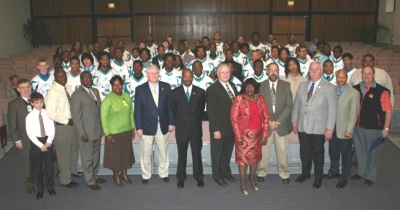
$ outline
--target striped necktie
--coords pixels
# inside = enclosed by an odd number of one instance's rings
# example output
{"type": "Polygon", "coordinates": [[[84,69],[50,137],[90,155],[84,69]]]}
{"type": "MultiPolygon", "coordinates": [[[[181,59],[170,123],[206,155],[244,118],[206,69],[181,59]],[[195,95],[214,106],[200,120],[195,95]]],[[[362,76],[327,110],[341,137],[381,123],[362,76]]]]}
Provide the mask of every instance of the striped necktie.
{"type": "Polygon", "coordinates": [[[234,100],[234,95],[228,85],[228,83],[226,83],[227,93],[228,91],[229,96],[232,101],[234,100]]]}
{"type": "Polygon", "coordinates": [[[314,86],[315,82],[314,84],[313,82],[308,92],[307,97],[307,103],[309,101],[313,94],[314,86]]]}
{"type": "Polygon", "coordinates": [[[71,97],[65,86],[64,87],[64,88],[69,104],[71,100],[71,97]]]}

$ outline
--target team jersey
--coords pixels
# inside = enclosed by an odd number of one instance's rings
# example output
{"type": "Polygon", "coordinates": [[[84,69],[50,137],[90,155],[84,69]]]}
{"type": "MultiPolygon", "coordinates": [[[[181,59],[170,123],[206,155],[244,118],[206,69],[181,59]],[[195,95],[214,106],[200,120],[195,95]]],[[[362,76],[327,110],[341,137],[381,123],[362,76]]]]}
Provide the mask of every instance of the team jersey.
{"type": "Polygon", "coordinates": [[[132,55],[132,65],[134,61],[140,60],[140,59],[139,55],[137,58],[134,58],[132,55]]]}
{"type": "Polygon", "coordinates": [[[135,98],[135,91],[136,87],[148,81],[148,80],[145,74],[141,74],[143,75],[138,79],[134,76],[130,77],[126,82],[125,80],[124,87],[124,92],[128,93],[130,96],[132,100],[132,104],[134,104],[135,98]]]}
{"type": "MultiPolygon", "coordinates": [[[[246,65],[245,66],[242,71],[242,77],[245,78],[246,78],[254,74],[253,64],[254,63],[250,62],[246,65]]],[[[267,67],[265,62],[263,62],[264,64],[264,66],[263,71],[265,75],[267,72],[267,67]]]]}
{"type": "Polygon", "coordinates": [[[148,46],[146,43],[146,48],[150,50],[151,58],[152,58],[157,55],[157,50],[158,46],[157,45],[153,43],[152,46],[148,46]]]}
{"type": "Polygon", "coordinates": [[[132,70],[132,66],[127,62],[123,60],[122,61],[120,64],[118,61],[114,60],[115,61],[111,62],[111,68],[117,72],[122,78],[125,82],[130,77],[133,75],[132,70]]]}
{"type": "Polygon", "coordinates": [[[171,72],[167,72],[164,68],[160,70],[159,81],[165,82],[169,84],[170,84],[171,90],[172,90],[182,85],[182,77],[180,72],[173,70],[171,72]]]}
{"type": "Polygon", "coordinates": [[[208,87],[214,83],[212,79],[208,76],[203,73],[200,77],[198,77],[195,75],[193,75],[193,80],[192,84],[201,88],[206,91],[208,87]]]}
{"type": "Polygon", "coordinates": [[[328,82],[336,86],[337,84],[335,76],[335,74],[333,73],[330,75],[329,76],[324,73],[323,72],[322,77],[323,79],[328,82]]]}
{"type": "Polygon", "coordinates": [[[143,63],[143,71],[142,69],[143,74],[146,74],[147,73],[147,69],[152,63],[150,59],[147,63],[143,63]]]}
{"type": "Polygon", "coordinates": [[[265,57],[265,59],[269,59],[271,56],[271,51],[272,45],[269,43],[268,42],[265,46],[266,50],[265,57]]]}
{"type": "Polygon", "coordinates": [[[279,60],[278,60],[277,64],[279,68],[279,78],[283,78],[285,75],[285,63],[284,63],[279,60]]]}
{"type": "Polygon", "coordinates": [[[178,51],[177,51],[173,49],[174,50],[166,49],[165,52],[165,54],[170,53],[175,54],[173,55],[178,55],[179,54],[178,51]]]}
{"type": "Polygon", "coordinates": [[[160,69],[163,68],[163,64],[164,60],[157,55],[156,56],[157,60],[159,64],[159,67],[160,69]]]}
{"type": "Polygon", "coordinates": [[[260,49],[264,54],[266,50],[266,46],[264,44],[260,43],[256,46],[252,43],[249,45],[250,51],[253,51],[259,49],[260,49]]]}
{"type": "Polygon", "coordinates": [[[118,71],[117,73],[114,69],[109,69],[105,72],[101,70],[97,69],[96,69],[93,74],[93,87],[99,90],[101,100],[102,100],[111,92],[112,88],[111,83],[110,85],[110,80],[114,75],[118,75],[118,71]]]}
{"type": "Polygon", "coordinates": [[[93,65],[89,67],[85,67],[85,66],[81,68],[83,71],[87,71],[93,74],[94,70],[98,69],[98,65],[93,65]]]}
{"type": "Polygon", "coordinates": [[[246,65],[248,64],[247,56],[240,52],[236,52],[238,53],[233,53],[233,60],[238,63],[242,65],[242,68],[246,65]]]}
{"type": "Polygon", "coordinates": [[[256,82],[260,83],[266,80],[268,80],[268,77],[265,73],[264,71],[260,76],[258,76],[253,73],[253,74],[248,76],[245,80],[250,79],[248,78],[252,78],[256,80],[256,82]]]}
{"type": "MultiPolygon", "coordinates": [[[[97,58],[94,53],[91,53],[91,54],[93,57],[93,62],[94,60],[93,64],[96,66],[100,65],[99,64],[99,60],[98,62],[97,58]]],[[[81,65],[83,66],[82,62],[81,65]]]]}
{"type": "Polygon", "coordinates": [[[81,72],[78,73],[80,74],[75,75],[71,73],[71,71],[67,73],[67,86],[68,84],[71,88],[73,92],[81,86],[80,77],[81,72]]]}
{"type": "Polygon", "coordinates": [[[220,43],[215,43],[216,45],[217,55],[221,56],[222,55],[224,54],[223,49],[223,42],[218,42],[220,43]]]}
{"type": "Polygon", "coordinates": [[[309,67],[310,65],[314,60],[312,59],[306,58],[306,60],[304,61],[299,58],[297,58],[298,61],[300,65],[300,70],[303,76],[308,78],[309,67]]]}
{"type": "Polygon", "coordinates": [[[313,60],[315,61],[319,61],[321,64],[322,66],[323,64],[326,60],[333,60],[333,58],[334,58],[332,53],[328,56],[322,53],[321,52],[318,56],[314,56],[313,60]]]}
{"type": "Polygon", "coordinates": [[[123,54],[123,58],[122,58],[123,60],[131,65],[133,64],[132,57],[132,55],[126,50],[124,50],[123,54]]]}
{"type": "Polygon", "coordinates": [[[348,78],[347,81],[348,84],[349,82],[351,77],[354,72],[355,72],[356,68],[353,67],[355,66],[351,66],[351,68],[347,69],[346,68],[348,78]]]}
{"type": "Polygon", "coordinates": [[[45,98],[48,91],[52,86],[54,82],[54,77],[49,72],[46,78],[46,75],[39,74],[32,78],[31,83],[32,89],[32,93],[41,93],[45,98]]]}
{"type": "Polygon", "coordinates": [[[234,83],[235,86],[238,92],[239,92],[241,91],[242,83],[239,79],[234,76],[232,76],[232,79],[231,77],[230,82],[234,83]]]}
{"type": "Polygon", "coordinates": [[[62,68],[65,72],[69,72],[71,68],[70,66],[70,62],[66,63],[62,62],[62,68]]]}
{"type": "Polygon", "coordinates": [[[288,56],[292,57],[296,57],[296,52],[295,54],[296,49],[299,45],[300,44],[296,43],[293,45],[292,46],[289,42],[285,47],[289,49],[290,55],[288,56]]]}
{"type": "Polygon", "coordinates": [[[219,64],[223,62],[223,61],[220,56],[216,55],[214,58],[209,55],[206,57],[211,60],[215,69],[217,68],[219,64]]]}
{"type": "Polygon", "coordinates": [[[334,69],[334,73],[335,73],[339,70],[344,68],[343,60],[342,57],[340,57],[337,59],[333,57],[331,60],[332,60],[334,69]]]}
{"type": "Polygon", "coordinates": [[[212,60],[208,58],[203,59],[205,60],[201,60],[197,58],[195,59],[189,63],[187,67],[188,69],[193,70],[192,67],[193,63],[196,61],[200,61],[202,63],[203,69],[203,73],[204,73],[208,76],[210,76],[211,72],[215,72],[216,71],[212,60]]]}
{"type": "Polygon", "coordinates": [[[279,57],[278,59],[273,59],[275,58],[271,57],[265,62],[266,67],[267,66],[272,63],[277,63],[279,61],[279,57]]]}

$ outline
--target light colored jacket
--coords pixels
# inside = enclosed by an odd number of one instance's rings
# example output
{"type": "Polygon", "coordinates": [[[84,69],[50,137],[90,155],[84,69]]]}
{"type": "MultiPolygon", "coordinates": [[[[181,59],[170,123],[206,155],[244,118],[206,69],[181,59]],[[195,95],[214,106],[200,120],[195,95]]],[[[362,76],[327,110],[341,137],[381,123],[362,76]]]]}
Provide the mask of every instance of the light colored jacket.
{"type": "Polygon", "coordinates": [[[349,137],[345,137],[345,132],[349,132],[353,135],[354,128],[357,120],[360,107],[360,96],[359,92],[349,85],[348,84],[338,101],[338,112],[336,120],[336,134],[338,138],[345,139],[349,139],[349,137]]]}

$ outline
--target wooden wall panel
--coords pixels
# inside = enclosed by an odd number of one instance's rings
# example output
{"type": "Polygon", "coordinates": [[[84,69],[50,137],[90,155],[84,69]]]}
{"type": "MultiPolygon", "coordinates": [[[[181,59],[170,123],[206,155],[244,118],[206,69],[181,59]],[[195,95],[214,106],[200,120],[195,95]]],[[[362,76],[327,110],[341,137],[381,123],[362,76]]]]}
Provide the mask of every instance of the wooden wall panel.
{"type": "Polygon", "coordinates": [[[337,12],[375,12],[376,10],[376,1],[379,1],[377,0],[312,0],[312,11],[316,11],[337,12]]]}
{"type": "Polygon", "coordinates": [[[294,6],[288,6],[288,1],[284,0],[286,1],[281,0],[279,1],[274,0],[276,1],[273,1],[273,11],[308,11],[309,5],[309,1],[312,1],[310,0],[296,0],[294,6]]]}
{"type": "Polygon", "coordinates": [[[172,36],[176,42],[180,39],[184,38],[192,42],[196,39],[199,39],[203,36],[209,36],[212,40],[215,31],[221,31],[222,41],[230,41],[235,40],[239,34],[244,36],[246,40],[250,40],[251,33],[257,31],[260,33],[262,40],[266,40],[269,33],[269,15],[194,15],[190,16],[143,16],[135,17],[133,22],[134,32],[134,42],[145,40],[147,33],[153,33],[153,39],[158,42],[166,38],[166,36],[172,36]]]}
{"type": "Polygon", "coordinates": [[[51,16],[74,15],[84,15],[91,14],[91,1],[89,0],[70,0],[66,1],[48,0],[32,0],[33,15],[38,17],[45,16],[51,16]]]}
{"type": "Polygon", "coordinates": [[[92,23],[91,18],[72,18],[68,19],[53,19],[37,20],[42,21],[50,27],[50,35],[52,38],[54,44],[72,44],[74,40],[81,41],[83,45],[92,41],[92,29],[91,25],[92,23]]]}
{"type": "Polygon", "coordinates": [[[221,11],[230,12],[244,11],[247,12],[256,12],[269,11],[269,0],[253,0],[249,1],[243,0],[201,0],[197,1],[179,0],[156,0],[148,1],[138,0],[134,0],[134,13],[163,13],[170,12],[168,13],[188,12],[223,12],[221,11]]]}
{"type": "MultiPolygon", "coordinates": [[[[95,14],[128,14],[130,11],[130,6],[129,2],[132,0],[94,0],[94,8],[95,14]],[[108,3],[114,3],[115,5],[115,9],[113,10],[109,10],[108,7],[108,3]]],[[[88,0],[83,0],[86,1],[90,1],[88,0]]],[[[142,1],[145,2],[149,2],[147,1],[142,1]]],[[[141,1],[143,0],[139,0],[141,1]]]]}

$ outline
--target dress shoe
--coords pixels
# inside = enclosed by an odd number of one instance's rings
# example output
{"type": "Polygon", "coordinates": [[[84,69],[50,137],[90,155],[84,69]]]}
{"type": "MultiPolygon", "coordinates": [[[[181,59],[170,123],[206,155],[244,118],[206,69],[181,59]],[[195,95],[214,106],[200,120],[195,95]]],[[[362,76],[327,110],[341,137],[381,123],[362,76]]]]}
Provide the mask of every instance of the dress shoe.
{"type": "Polygon", "coordinates": [[[340,180],[336,186],[336,187],[340,189],[345,187],[346,186],[348,181],[346,180],[340,180]]]}
{"type": "Polygon", "coordinates": [[[313,186],[313,188],[318,189],[321,187],[322,183],[322,179],[315,179],[313,186]]]}
{"type": "Polygon", "coordinates": [[[197,180],[197,186],[201,188],[204,187],[204,183],[203,180],[197,180]]]}
{"type": "Polygon", "coordinates": [[[259,191],[259,189],[256,182],[251,180],[251,178],[249,175],[248,180],[250,182],[251,186],[255,191],[259,191]]]}
{"type": "Polygon", "coordinates": [[[61,185],[61,186],[69,188],[74,188],[79,186],[79,184],[75,182],[71,181],[71,182],[65,185],[61,185]]]}
{"type": "Polygon", "coordinates": [[[128,184],[131,184],[132,182],[128,176],[127,174],[127,170],[123,170],[121,174],[121,178],[128,184]]]}
{"type": "Polygon", "coordinates": [[[230,176],[224,177],[224,178],[230,182],[236,182],[236,180],[231,174],[230,176]]]}
{"type": "Polygon", "coordinates": [[[223,187],[226,187],[230,185],[223,179],[219,180],[214,180],[217,184],[223,187]]]}
{"type": "Polygon", "coordinates": [[[56,191],[53,189],[49,189],[51,190],[48,190],[49,195],[52,196],[56,195],[56,191]]]}
{"type": "Polygon", "coordinates": [[[362,177],[357,174],[355,175],[354,175],[350,178],[353,180],[360,180],[362,177]]]}
{"type": "Polygon", "coordinates": [[[282,183],[285,184],[289,184],[290,182],[290,178],[286,178],[288,179],[282,179],[282,183]]]}
{"type": "Polygon", "coordinates": [[[106,180],[101,178],[99,178],[95,179],[96,184],[97,183],[101,183],[99,184],[103,183],[106,183],[107,181],[106,180]]]}
{"type": "Polygon", "coordinates": [[[142,183],[143,185],[147,185],[149,181],[149,179],[142,179],[142,183]]]}
{"type": "Polygon", "coordinates": [[[91,185],[87,185],[87,187],[89,187],[91,189],[96,191],[101,189],[101,187],[95,183],[91,185]]]}
{"type": "Polygon", "coordinates": [[[325,174],[323,177],[323,179],[328,179],[337,178],[335,179],[340,178],[340,174],[335,174],[327,173],[329,174],[325,174]]]}
{"type": "Polygon", "coordinates": [[[167,177],[166,177],[162,178],[162,179],[164,183],[168,183],[169,182],[169,178],[167,177]]]}
{"type": "Polygon", "coordinates": [[[246,188],[242,189],[241,187],[241,192],[246,196],[248,196],[248,190],[246,188]]]}
{"type": "Polygon", "coordinates": [[[84,176],[84,173],[83,172],[77,172],[77,174],[72,174],[70,175],[76,177],[80,177],[84,176]]]}
{"type": "Polygon", "coordinates": [[[38,192],[36,195],[36,199],[42,199],[43,197],[43,192],[38,192]]]}
{"type": "Polygon", "coordinates": [[[309,174],[307,175],[300,175],[300,176],[296,178],[295,182],[300,183],[304,182],[306,179],[310,179],[311,176],[309,174]]]}
{"type": "Polygon", "coordinates": [[[32,186],[28,187],[27,188],[27,192],[30,193],[35,193],[36,191],[34,187],[32,186]]]}
{"type": "Polygon", "coordinates": [[[123,187],[123,184],[120,178],[120,171],[114,170],[113,171],[113,179],[115,183],[118,187],[123,187]]]}
{"type": "Polygon", "coordinates": [[[178,181],[177,186],[179,188],[184,188],[184,181],[178,181]]]}
{"type": "Polygon", "coordinates": [[[264,179],[264,177],[257,176],[257,181],[260,182],[264,182],[265,177],[264,179]]]}
{"type": "Polygon", "coordinates": [[[364,185],[369,186],[371,186],[373,183],[373,181],[366,179],[364,185]]]}

